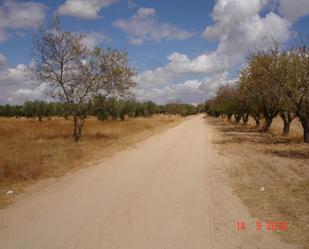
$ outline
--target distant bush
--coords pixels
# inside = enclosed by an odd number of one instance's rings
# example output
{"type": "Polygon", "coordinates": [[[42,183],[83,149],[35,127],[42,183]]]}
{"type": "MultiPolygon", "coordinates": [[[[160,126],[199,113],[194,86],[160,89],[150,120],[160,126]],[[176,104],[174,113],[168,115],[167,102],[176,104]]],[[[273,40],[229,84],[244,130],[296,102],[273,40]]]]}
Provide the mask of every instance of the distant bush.
{"type": "MultiPolygon", "coordinates": [[[[179,115],[184,116],[193,115],[199,112],[205,111],[204,105],[197,106],[189,104],[171,103],[163,105],[159,105],[151,101],[141,102],[131,99],[125,99],[113,97],[96,96],[90,101],[80,107],[80,113],[86,116],[94,116],[101,120],[113,119],[115,120],[119,119],[123,121],[128,117],[150,117],[156,114],[179,115]]],[[[34,100],[36,101],[27,101],[22,105],[0,105],[0,116],[5,117],[17,117],[36,118],[41,122],[45,118],[56,116],[63,117],[67,119],[70,115],[70,111],[67,105],[62,103],[49,102],[34,100]]]]}

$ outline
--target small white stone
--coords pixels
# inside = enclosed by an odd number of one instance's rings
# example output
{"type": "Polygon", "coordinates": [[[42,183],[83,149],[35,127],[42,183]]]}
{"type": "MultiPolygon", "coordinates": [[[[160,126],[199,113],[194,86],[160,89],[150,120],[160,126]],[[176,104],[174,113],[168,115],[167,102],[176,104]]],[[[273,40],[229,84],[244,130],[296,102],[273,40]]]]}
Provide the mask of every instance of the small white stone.
{"type": "Polygon", "coordinates": [[[265,191],[265,187],[260,187],[260,191],[262,192],[265,191]]]}
{"type": "Polygon", "coordinates": [[[9,192],[8,190],[6,194],[9,195],[11,195],[15,192],[13,190],[9,190],[9,192]]]}

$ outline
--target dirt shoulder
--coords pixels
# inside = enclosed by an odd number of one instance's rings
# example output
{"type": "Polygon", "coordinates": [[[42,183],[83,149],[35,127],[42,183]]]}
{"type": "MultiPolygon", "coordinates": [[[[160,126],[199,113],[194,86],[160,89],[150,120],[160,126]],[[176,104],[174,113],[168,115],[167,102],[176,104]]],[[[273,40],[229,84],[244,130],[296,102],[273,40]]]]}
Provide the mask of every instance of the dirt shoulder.
{"type": "Polygon", "coordinates": [[[257,218],[264,222],[288,222],[288,231],[277,231],[280,236],[285,240],[298,246],[305,249],[309,248],[309,145],[303,144],[296,142],[295,137],[288,138],[284,138],[277,136],[275,131],[271,134],[262,134],[255,127],[231,124],[226,120],[206,117],[206,122],[214,129],[212,143],[220,158],[229,162],[226,170],[231,179],[234,192],[249,209],[252,216],[257,218]]]}

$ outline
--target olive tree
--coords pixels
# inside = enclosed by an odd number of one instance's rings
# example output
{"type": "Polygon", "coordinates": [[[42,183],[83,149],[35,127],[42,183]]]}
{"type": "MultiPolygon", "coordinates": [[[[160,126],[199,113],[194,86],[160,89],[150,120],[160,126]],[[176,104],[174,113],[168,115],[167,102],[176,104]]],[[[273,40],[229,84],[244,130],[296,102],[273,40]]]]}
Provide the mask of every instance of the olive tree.
{"type": "Polygon", "coordinates": [[[242,97],[243,98],[249,113],[251,117],[255,120],[256,126],[257,127],[259,127],[261,122],[262,114],[261,96],[255,93],[250,87],[250,75],[247,67],[240,72],[240,74],[237,83],[238,83],[239,93],[242,97]]]}
{"type": "Polygon", "coordinates": [[[304,133],[304,142],[309,144],[309,49],[308,45],[303,42],[292,50],[291,54],[293,65],[291,72],[290,84],[286,88],[288,99],[292,102],[293,110],[297,116],[300,120],[303,127],[304,133]]]}
{"type": "Polygon", "coordinates": [[[33,117],[37,117],[39,122],[42,122],[42,118],[48,115],[48,104],[43,101],[39,101],[37,100],[35,101],[26,101],[23,106],[22,110],[24,115],[31,118],[33,117]]]}
{"type": "Polygon", "coordinates": [[[55,100],[64,103],[70,115],[72,115],[74,120],[74,129],[73,136],[76,143],[81,137],[82,131],[87,115],[85,108],[86,104],[94,97],[100,94],[104,96],[115,95],[125,95],[134,85],[132,78],[136,71],[128,66],[127,52],[109,49],[106,50],[98,48],[92,50],[87,48],[83,43],[83,36],[63,29],[60,24],[59,18],[55,17],[47,28],[42,27],[34,38],[33,55],[34,65],[32,69],[33,76],[41,84],[46,84],[48,90],[47,93],[55,100]]]}
{"type": "Polygon", "coordinates": [[[269,46],[265,50],[261,50],[254,53],[249,57],[249,63],[246,74],[246,78],[247,90],[252,92],[260,106],[264,119],[265,119],[264,132],[268,131],[274,118],[281,112],[290,110],[286,107],[285,88],[289,74],[289,65],[286,51],[281,50],[277,42],[273,42],[272,44],[265,44],[269,46]]]}

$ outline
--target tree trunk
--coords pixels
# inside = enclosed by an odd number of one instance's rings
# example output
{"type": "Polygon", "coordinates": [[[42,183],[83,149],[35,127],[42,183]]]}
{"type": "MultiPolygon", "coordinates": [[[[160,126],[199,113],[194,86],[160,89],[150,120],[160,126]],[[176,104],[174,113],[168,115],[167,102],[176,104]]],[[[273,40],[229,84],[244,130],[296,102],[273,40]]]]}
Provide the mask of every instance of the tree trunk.
{"type": "Polygon", "coordinates": [[[237,125],[239,123],[241,119],[241,115],[236,115],[234,114],[237,125]]]}
{"type": "Polygon", "coordinates": [[[232,116],[232,114],[227,114],[228,120],[230,123],[232,116]]]}
{"type": "Polygon", "coordinates": [[[82,133],[82,129],[84,124],[84,120],[79,116],[78,115],[74,115],[74,134],[73,132],[74,141],[77,142],[80,140],[82,133]]]}
{"type": "Polygon", "coordinates": [[[287,135],[286,136],[289,134],[290,126],[291,121],[289,119],[286,113],[280,113],[280,117],[282,118],[284,124],[283,131],[283,135],[287,135]]]}
{"type": "Polygon", "coordinates": [[[309,117],[307,118],[302,118],[301,121],[303,127],[304,133],[304,143],[309,143],[309,117]]]}
{"type": "Polygon", "coordinates": [[[244,125],[247,125],[249,120],[249,114],[246,113],[242,115],[242,117],[244,125]]]}
{"type": "Polygon", "coordinates": [[[274,118],[265,118],[265,124],[263,130],[263,132],[268,132],[272,123],[273,119],[274,118]]]}
{"type": "Polygon", "coordinates": [[[260,115],[254,114],[252,114],[252,118],[254,119],[256,124],[256,128],[259,128],[260,126],[260,118],[261,120],[260,115]]]}
{"type": "Polygon", "coordinates": [[[287,136],[288,134],[289,136],[290,126],[290,122],[288,122],[285,120],[284,120],[283,135],[287,136]]]}
{"type": "Polygon", "coordinates": [[[39,115],[38,118],[39,122],[42,122],[42,116],[39,115]]]}
{"type": "Polygon", "coordinates": [[[282,119],[284,123],[283,131],[283,135],[288,135],[290,130],[290,125],[293,120],[296,117],[289,112],[283,111],[281,113],[280,111],[280,116],[282,119]]]}

